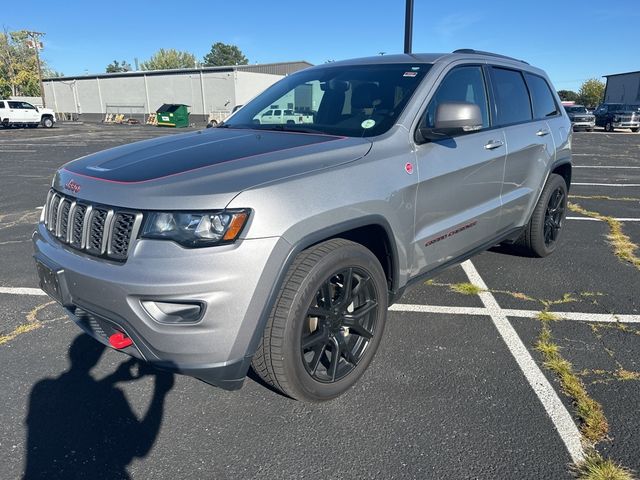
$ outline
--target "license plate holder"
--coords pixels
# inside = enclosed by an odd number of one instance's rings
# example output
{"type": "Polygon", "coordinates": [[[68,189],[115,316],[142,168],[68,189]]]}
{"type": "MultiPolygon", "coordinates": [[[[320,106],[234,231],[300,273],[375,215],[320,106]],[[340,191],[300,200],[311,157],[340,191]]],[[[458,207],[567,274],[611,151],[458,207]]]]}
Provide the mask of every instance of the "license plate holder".
{"type": "Polygon", "coordinates": [[[64,271],[62,268],[57,268],[44,262],[40,258],[36,257],[35,259],[37,272],[39,279],[39,285],[42,290],[53,299],[64,306],[70,304],[63,275],[64,271]]]}

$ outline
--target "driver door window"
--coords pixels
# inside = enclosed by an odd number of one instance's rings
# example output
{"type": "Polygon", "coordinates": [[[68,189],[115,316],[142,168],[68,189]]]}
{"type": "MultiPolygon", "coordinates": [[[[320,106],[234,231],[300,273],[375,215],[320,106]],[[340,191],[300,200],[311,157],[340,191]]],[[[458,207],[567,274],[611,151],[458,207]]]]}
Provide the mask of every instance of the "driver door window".
{"type": "Polygon", "coordinates": [[[458,67],[449,72],[430,101],[421,123],[421,127],[431,128],[435,128],[435,114],[439,104],[449,102],[466,102],[478,105],[481,111],[483,128],[489,128],[489,117],[486,91],[483,72],[481,66],[466,66],[462,67],[458,67]]]}

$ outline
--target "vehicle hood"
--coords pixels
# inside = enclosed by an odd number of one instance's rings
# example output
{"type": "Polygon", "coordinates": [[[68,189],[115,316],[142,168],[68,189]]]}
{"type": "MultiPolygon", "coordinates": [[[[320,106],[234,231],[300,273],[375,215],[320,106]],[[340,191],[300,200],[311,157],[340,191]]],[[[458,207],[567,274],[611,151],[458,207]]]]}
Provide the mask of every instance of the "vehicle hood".
{"type": "Polygon", "coordinates": [[[95,153],[68,163],[57,172],[53,184],[55,189],[68,195],[96,203],[143,210],[174,209],[200,209],[223,208],[241,191],[263,183],[328,168],[359,159],[368,153],[372,143],[366,139],[313,134],[242,129],[214,128],[185,134],[171,135],[126,145],[95,153]]]}

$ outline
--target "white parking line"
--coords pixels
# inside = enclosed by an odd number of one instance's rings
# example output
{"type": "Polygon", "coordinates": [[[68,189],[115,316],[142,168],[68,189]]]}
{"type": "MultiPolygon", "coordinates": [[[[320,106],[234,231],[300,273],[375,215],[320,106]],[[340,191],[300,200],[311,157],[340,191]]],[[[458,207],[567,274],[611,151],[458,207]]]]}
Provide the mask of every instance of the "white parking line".
{"type": "Polygon", "coordinates": [[[482,289],[479,296],[494,324],[521,369],[530,385],[535,392],[550,417],[567,449],[573,462],[577,463],[583,459],[585,454],[581,442],[581,435],[570,414],[560,399],[557,394],[536,363],[492,294],[488,290],[487,286],[469,259],[462,263],[462,267],[471,283],[482,289]]]}
{"type": "MultiPolygon", "coordinates": [[[[488,310],[484,307],[461,307],[407,304],[394,304],[389,309],[390,311],[424,313],[463,315],[482,316],[489,316],[488,310]]],[[[555,311],[550,313],[555,316],[560,320],[584,322],[625,323],[640,323],[640,315],[622,314],[602,314],[582,312],[569,312],[555,311]]],[[[503,313],[508,317],[527,318],[536,318],[540,311],[536,310],[506,309],[502,309],[503,313]]]]}
{"type": "Polygon", "coordinates": [[[23,288],[25,287],[18,288],[4,287],[0,287],[0,294],[7,294],[24,295],[45,296],[46,294],[41,289],[37,288],[23,288]]]}
{"type": "MultiPolygon", "coordinates": [[[[600,222],[604,220],[602,220],[597,218],[585,217],[577,217],[569,216],[565,218],[568,220],[575,220],[594,221],[600,222]]],[[[640,218],[613,218],[616,220],[622,222],[640,222],[640,218]]]]}
{"type": "Polygon", "coordinates": [[[587,183],[573,182],[572,181],[571,186],[595,186],[616,187],[640,187],[640,184],[622,184],[618,183],[614,184],[610,183],[587,183]]]}
{"type": "Polygon", "coordinates": [[[640,166],[606,166],[596,165],[592,166],[580,165],[573,165],[573,168],[588,168],[599,169],[597,168],[604,169],[640,169],[640,166]]]}
{"type": "MultiPolygon", "coordinates": [[[[609,157],[627,157],[634,158],[636,157],[632,154],[607,154],[604,156],[609,157]]],[[[572,153],[572,156],[598,156],[591,153],[572,153]]]]}

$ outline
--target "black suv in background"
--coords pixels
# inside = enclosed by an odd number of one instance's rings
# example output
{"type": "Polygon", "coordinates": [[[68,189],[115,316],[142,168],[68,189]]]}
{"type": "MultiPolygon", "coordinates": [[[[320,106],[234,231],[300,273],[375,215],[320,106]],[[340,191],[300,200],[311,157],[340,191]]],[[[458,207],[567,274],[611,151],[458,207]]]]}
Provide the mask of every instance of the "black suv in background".
{"type": "Polygon", "coordinates": [[[588,131],[593,131],[595,126],[595,118],[593,114],[589,112],[585,106],[581,105],[570,105],[566,106],[563,106],[568,115],[572,125],[574,131],[580,129],[584,129],[588,131]]]}
{"type": "Polygon", "coordinates": [[[613,132],[615,128],[630,128],[633,133],[640,131],[640,105],[635,105],[615,104],[602,104],[594,111],[596,126],[604,127],[605,131],[609,132],[613,132]]]}

